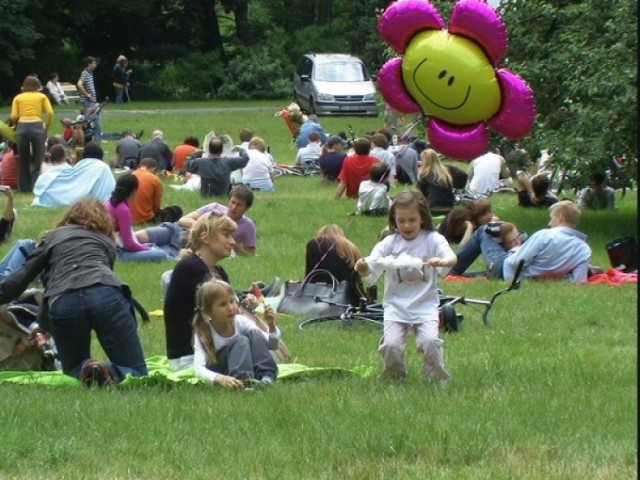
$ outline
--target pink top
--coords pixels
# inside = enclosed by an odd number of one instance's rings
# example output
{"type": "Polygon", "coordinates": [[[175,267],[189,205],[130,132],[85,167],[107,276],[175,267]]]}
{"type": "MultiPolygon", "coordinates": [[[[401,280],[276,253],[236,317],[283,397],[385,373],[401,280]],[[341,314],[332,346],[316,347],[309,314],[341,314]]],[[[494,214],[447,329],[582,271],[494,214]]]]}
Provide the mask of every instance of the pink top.
{"type": "Polygon", "coordinates": [[[113,219],[115,232],[116,232],[120,245],[125,251],[135,252],[151,250],[150,248],[138,242],[134,234],[132,226],[132,215],[129,206],[125,200],[114,207],[108,199],[104,204],[113,219]]]}

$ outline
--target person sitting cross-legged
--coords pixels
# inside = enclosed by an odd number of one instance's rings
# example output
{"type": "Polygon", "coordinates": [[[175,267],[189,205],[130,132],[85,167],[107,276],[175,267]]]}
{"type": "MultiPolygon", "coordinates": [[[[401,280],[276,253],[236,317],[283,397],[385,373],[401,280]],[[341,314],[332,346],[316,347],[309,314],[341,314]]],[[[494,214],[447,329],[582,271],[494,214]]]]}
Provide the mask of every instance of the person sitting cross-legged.
{"type": "Polygon", "coordinates": [[[614,189],[605,185],[606,176],[600,172],[596,172],[591,174],[589,178],[590,186],[581,190],[578,196],[577,203],[578,207],[590,209],[616,209],[615,193],[614,189]]]}

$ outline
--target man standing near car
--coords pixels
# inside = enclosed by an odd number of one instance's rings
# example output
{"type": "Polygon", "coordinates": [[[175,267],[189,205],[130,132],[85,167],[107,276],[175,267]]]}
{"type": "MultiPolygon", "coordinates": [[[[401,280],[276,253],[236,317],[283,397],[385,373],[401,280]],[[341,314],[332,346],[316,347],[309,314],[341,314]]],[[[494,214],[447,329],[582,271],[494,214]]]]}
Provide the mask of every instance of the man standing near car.
{"type": "MultiPolygon", "coordinates": [[[[93,72],[97,66],[97,61],[95,57],[89,56],[84,59],[84,68],[77,83],[77,88],[80,95],[80,99],[83,109],[83,114],[85,118],[88,118],[90,114],[98,107],[97,100],[97,91],[95,85],[93,72]]],[[[102,132],[100,115],[97,115],[95,121],[94,140],[100,142],[102,139],[102,132]]]]}

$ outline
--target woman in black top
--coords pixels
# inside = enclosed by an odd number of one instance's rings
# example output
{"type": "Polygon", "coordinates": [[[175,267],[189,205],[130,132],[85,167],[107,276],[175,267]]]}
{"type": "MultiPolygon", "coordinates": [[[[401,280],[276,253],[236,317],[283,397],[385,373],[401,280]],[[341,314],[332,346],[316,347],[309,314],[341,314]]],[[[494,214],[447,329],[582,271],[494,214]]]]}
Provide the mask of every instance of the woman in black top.
{"type": "MultiPolygon", "coordinates": [[[[339,281],[347,281],[349,285],[349,296],[352,304],[357,305],[361,298],[365,296],[365,292],[360,275],[354,269],[355,263],[361,255],[358,247],[345,236],[341,228],[334,224],[329,224],[320,228],[313,239],[306,244],[306,259],[305,278],[317,270],[327,270],[339,281]]],[[[317,281],[331,281],[320,273],[312,278],[317,281]]]]}
{"type": "Polygon", "coordinates": [[[193,333],[192,324],[196,299],[196,292],[199,285],[210,279],[219,279],[229,283],[228,274],[216,263],[230,256],[235,244],[233,235],[237,229],[236,223],[227,216],[212,213],[203,215],[196,221],[189,234],[189,249],[173,270],[164,301],[164,316],[167,354],[170,368],[174,371],[193,366],[193,333]]]}

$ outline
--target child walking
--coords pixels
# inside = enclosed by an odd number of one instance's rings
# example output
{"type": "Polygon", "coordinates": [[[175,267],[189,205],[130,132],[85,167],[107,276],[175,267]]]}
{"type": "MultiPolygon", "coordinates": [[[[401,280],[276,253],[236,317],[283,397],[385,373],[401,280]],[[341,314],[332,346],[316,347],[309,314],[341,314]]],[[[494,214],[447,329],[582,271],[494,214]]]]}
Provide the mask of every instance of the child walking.
{"type": "Polygon", "coordinates": [[[201,284],[196,293],[196,305],[194,319],[194,369],[197,377],[226,388],[241,389],[252,384],[271,385],[275,380],[279,369],[269,351],[278,349],[280,331],[275,324],[276,313],[265,304],[265,319],[269,328],[269,333],[263,331],[250,319],[238,313],[237,298],[235,292],[229,284],[220,280],[211,280],[201,284]]]}
{"type": "Polygon", "coordinates": [[[441,380],[445,382],[451,377],[444,367],[444,342],[439,337],[439,296],[436,286],[436,268],[441,275],[456,264],[457,258],[445,238],[434,230],[431,214],[425,198],[418,189],[410,189],[399,194],[390,208],[388,219],[389,234],[374,247],[370,256],[356,262],[355,269],[370,282],[374,283],[384,272],[384,334],[379,348],[384,364],[384,377],[403,378],[408,374],[405,361],[406,339],[408,332],[414,331],[418,350],[424,358],[423,375],[428,381],[441,380]]]}

